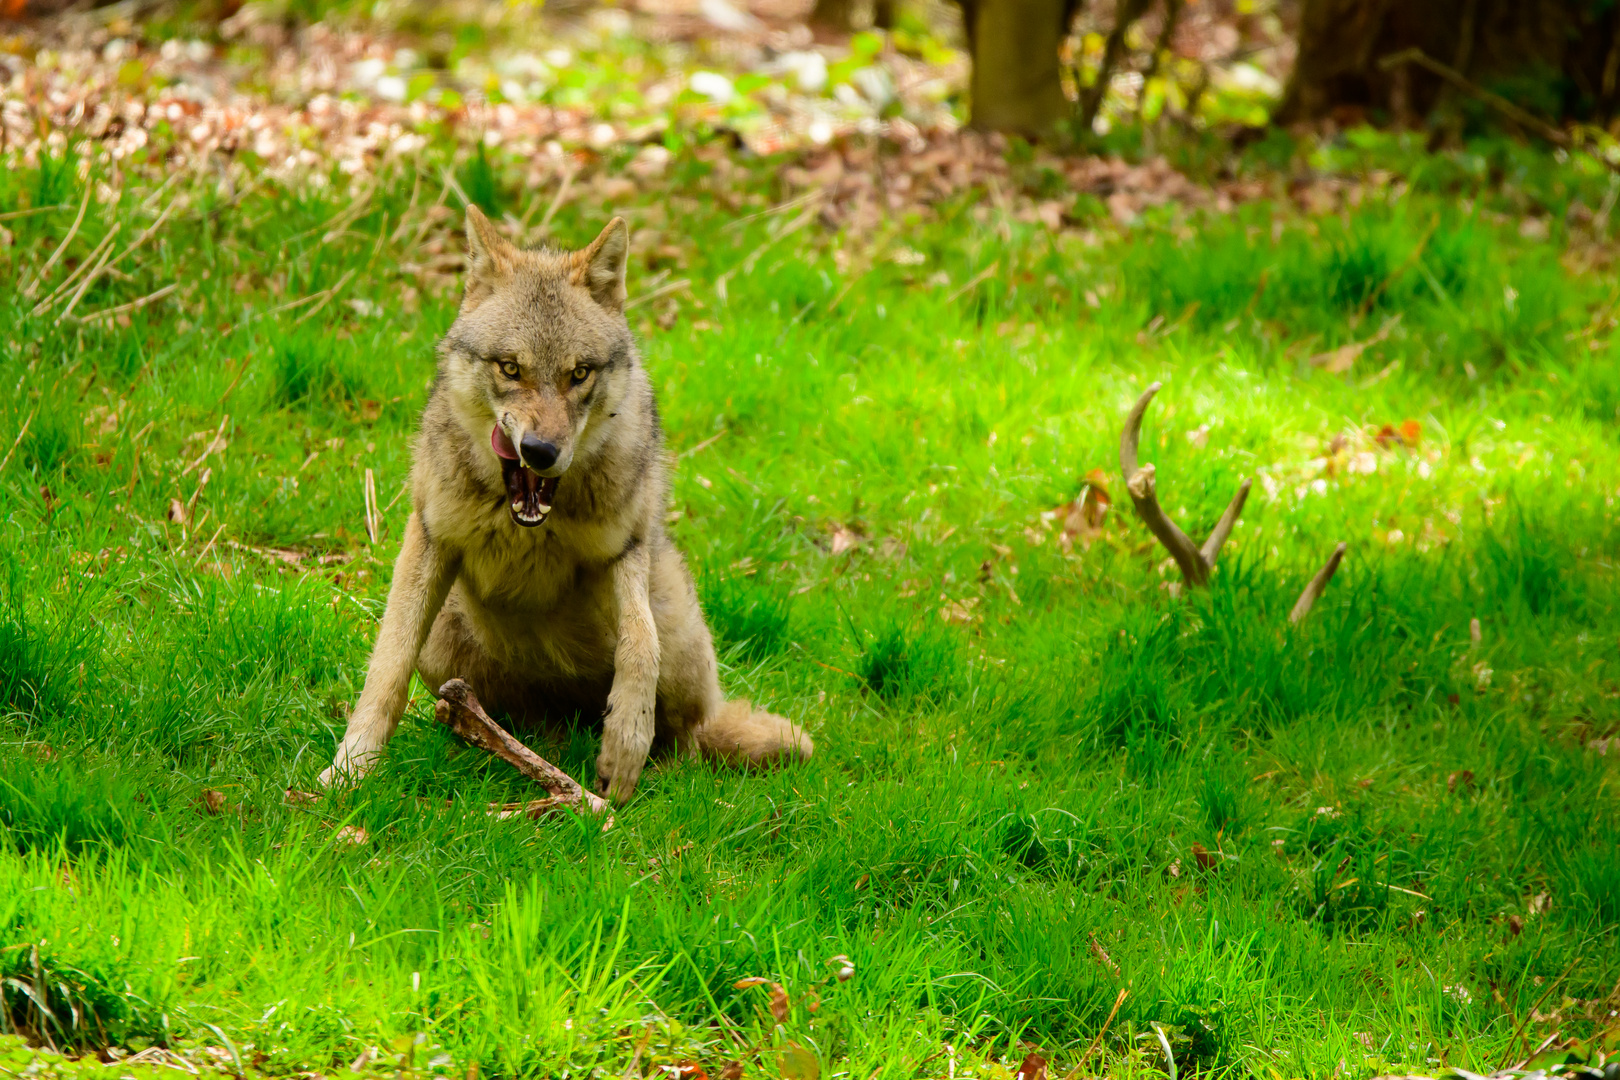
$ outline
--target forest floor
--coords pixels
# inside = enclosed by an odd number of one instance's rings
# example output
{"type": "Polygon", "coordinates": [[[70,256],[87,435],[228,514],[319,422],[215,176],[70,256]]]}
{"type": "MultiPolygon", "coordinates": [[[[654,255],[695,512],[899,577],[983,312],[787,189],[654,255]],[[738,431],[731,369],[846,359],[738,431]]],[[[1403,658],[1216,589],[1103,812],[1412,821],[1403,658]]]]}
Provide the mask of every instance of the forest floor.
{"type": "MultiPolygon", "coordinates": [[[[5,113],[12,136],[0,182],[0,380],[14,388],[0,405],[0,1033],[0,1072],[144,1074],[919,1077],[1424,1074],[1614,1054],[1620,1005],[1620,525],[1620,296],[1612,282],[1614,189],[1603,168],[1489,140],[1431,156],[1408,139],[1362,132],[1315,144],[1271,139],[1202,173],[1147,156],[1065,158],[943,133],[855,133],[775,156],[694,138],[524,154],[424,120],[356,152],[366,117],[334,107],[341,123],[299,135],[317,165],[222,146],[166,113],[71,134],[5,113]],[[454,313],[466,198],[529,239],[581,246],[616,212],[632,223],[631,321],[658,389],[674,465],[670,530],[692,563],[730,690],[806,724],[819,749],[808,765],[759,775],[665,763],[613,817],[497,818],[489,806],[534,797],[533,785],[438,726],[424,685],[379,769],[355,789],[308,800],[357,694],[406,516],[411,434],[433,377],[433,344],[454,313]],[[1254,489],[1208,588],[1189,592],[1130,506],[1117,456],[1125,412],[1157,380],[1142,439],[1166,510],[1201,538],[1246,477],[1254,489]],[[1293,599],[1340,541],[1349,553],[1314,612],[1292,626],[1293,599]]],[[[585,716],[568,736],[533,735],[535,749],[590,784],[597,738],[585,716]]],[[[76,76],[37,58],[22,78],[72,88],[76,76]]]]}

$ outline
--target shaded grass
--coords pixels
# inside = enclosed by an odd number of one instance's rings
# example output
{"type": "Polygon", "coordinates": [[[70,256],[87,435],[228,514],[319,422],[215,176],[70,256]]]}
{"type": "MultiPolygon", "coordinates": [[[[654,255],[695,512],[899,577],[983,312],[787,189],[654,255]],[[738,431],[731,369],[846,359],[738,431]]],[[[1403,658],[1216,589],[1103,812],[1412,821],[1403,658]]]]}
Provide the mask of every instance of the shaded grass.
{"type": "MultiPolygon", "coordinates": [[[[370,238],[405,210],[410,184],[395,177],[340,243],[316,242],[341,199],[265,185],[215,222],[206,187],[130,282],[100,282],[84,300],[92,311],[184,276],[181,299],[108,327],[57,325],[0,296],[15,401],[0,407],[0,441],[36,424],[0,481],[11,558],[1,612],[0,953],[6,976],[74,1003],[56,1027],[16,985],[4,1005],[10,1024],[79,1048],[220,1032],[281,1068],[346,1066],[364,1047],[418,1035],[494,1075],[542,1075],[743,1056],[761,1074],[791,1041],[837,1072],[912,1076],[948,1039],[970,1068],[1022,1057],[1024,1039],[1071,1063],[1129,987],[1104,1051],[1116,1073],[1157,1070],[1161,1024],[1179,1060],[1202,1072],[1292,1076],[1504,1061],[1542,978],[1589,1004],[1609,995],[1616,972],[1615,758],[1592,745],[1616,733],[1615,414],[1602,395],[1611,348],[1565,338],[1607,295],[1540,247],[1438,198],[1373,201],[1341,221],[1261,205],[1229,218],[1150,221],[1115,246],[980,224],[964,203],[906,236],[925,266],[882,263],[847,291],[831,249],[856,237],[813,237],[712,288],[780,227],[770,217],[731,231],[709,202],[653,199],[624,208],[640,230],[687,236],[692,293],[635,314],[676,452],[673,531],[692,561],[732,690],[809,723],[820,750],[808,767],[752,777],[669,762],[607,832],[591,821],[495,822],[484,805],[529,794],[517,778],[432,725],[423,688],[377,773],[355,790],[297,809],[281,793],[312,786],[355,698],[407,508],[398,501],[375,548],[364,537],[360,477],[371,468],[383,504],[399,491],[453,293],[410,276],[370,238]],[[1209,590],[1177,598],[1113,474],[1119,418],[1147,381],[1169,375],[1142,439],[1168,509],[1193,533],[1207,532],[1243,475],[1260,479],[1209,590]],[[1050,512],[1100,467],[1117,503],[1094,542],[1064,550],[1050,512]],[[1353,554],[1310,620],[1287,627],[1292,599],[1339,538],[1353,554]],[[1303,362],[1312,353],[1366,338],[1398,314],[1396,327],[1337,377],[1303,362]],[[350,292],[309,320],[252,314],[335,285],[352,269],[350,292]],[[779,981],[793,1004],[780,1027],[747,976],[779,981]],[[997,258],[1008,270],[958,298],[927,276],[965,282],[997,258]],[[1376,436],[1411,418],[1416,446],[1376,436]]],[[[549,757],[589,781],[596,736],[587,719],[533,738],[549,757]]],[[[48,164],[0,176],[0,207],[74,196],[48,164]]],[[[8,267],[37,266],[62,221],[20,218],[8,267]]],[[[605,208],[582,200],[557,215],[558,236],[586,239],[605,208]]],[[[139,201],[128,193],[86,224],[85,245],[139,201]]],[[[473,159],[465,183],[500,185],[489,160],[473,159]]]]}

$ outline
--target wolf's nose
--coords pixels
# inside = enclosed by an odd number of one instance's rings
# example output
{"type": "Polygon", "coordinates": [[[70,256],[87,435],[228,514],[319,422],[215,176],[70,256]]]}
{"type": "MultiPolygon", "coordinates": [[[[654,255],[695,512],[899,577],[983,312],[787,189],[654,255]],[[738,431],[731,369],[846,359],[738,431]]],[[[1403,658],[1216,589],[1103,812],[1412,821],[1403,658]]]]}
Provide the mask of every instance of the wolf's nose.
{"type": "Polygon", "coordinates": [[[530,468],[538,472],[542,472],[552,467],[557,461],[559,454],[558,449],[555,445],[532,434],[525,434],[521,441],[521,452],[524,463],[530,468]]]}

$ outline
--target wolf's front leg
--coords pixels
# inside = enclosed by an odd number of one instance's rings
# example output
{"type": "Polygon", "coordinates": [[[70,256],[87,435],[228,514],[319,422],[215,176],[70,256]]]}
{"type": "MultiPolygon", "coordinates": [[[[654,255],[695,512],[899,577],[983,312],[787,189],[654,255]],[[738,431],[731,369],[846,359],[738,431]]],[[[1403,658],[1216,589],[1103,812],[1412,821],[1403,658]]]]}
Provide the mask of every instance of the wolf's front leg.
{"type": "Polygon", "coordinates": [[[602,748],[597,763],[598,781],[606,783],[608,796],[617,803],[625,803],[633,794],[653,741],[660,656],[659,641],[648,593],[650,558],[646,545],[641,543],[614,565],[612,578],[618,619],[614,677],[605,714],[602,748]]]}
{"type": "Polygon", "coordinates": [[[396,729],[408,701],[410,681],[421,648],[455,578],[459,562],[432,540],[414,512],[408,522],[403,544],[395,565],[392,585],[363,688],[333,762],[319,777],[323,786],[365,774],[396,729]]]}

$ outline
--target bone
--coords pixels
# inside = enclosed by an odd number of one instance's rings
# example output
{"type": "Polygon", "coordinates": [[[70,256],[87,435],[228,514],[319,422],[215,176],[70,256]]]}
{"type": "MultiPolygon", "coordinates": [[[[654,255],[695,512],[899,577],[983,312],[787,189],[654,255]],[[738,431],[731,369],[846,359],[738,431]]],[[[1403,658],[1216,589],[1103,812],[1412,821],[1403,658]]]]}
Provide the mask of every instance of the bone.
{"type": "Polygon", "coordinates": [[[604,800],[584,789],[578,782],[519,742],[489,717],[465,681],[458,678],[449,680],[440,688],[434,716],[464,740],[500,758],[541,785],[552,797],[529,804],[523,808],[531,818],[552,809],[581,808],[598,815],[609,808],[604,800]]]}

